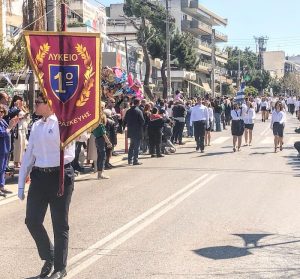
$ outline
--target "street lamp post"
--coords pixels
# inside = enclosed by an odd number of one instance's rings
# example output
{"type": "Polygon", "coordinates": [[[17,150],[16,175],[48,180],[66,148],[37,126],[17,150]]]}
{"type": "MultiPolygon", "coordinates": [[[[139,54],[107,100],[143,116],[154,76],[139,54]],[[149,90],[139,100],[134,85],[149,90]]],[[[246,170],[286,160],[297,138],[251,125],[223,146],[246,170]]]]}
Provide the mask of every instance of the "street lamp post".
{"type": "Polygon", "coordinates": [[[171,81],[171,65],[170,42],[170,31],[169,12],[169,0],[166,0],[166,46],[167,64],[167,97],[171,95],[172,94],[171,81]]]}

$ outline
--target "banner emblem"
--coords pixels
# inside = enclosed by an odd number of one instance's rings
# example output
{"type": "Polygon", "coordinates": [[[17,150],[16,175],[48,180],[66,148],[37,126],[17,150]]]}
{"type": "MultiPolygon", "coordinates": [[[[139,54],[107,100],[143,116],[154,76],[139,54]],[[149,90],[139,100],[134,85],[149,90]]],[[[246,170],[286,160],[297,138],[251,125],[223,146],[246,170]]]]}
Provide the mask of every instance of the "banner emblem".
{"type": "Polygon", "coordinates": [[[62,66],[60,65],[49,65],[49,70],[50,82],[53,93],[57,96],[60,101],[65,104],[65,103],[73,97],[75,92],[76,92],[78,85],[79,66],[77,65],[62,66]]]}
{"type": "Polygon", "coordinates": [[[86,130],[98,123],[100,115],[100,91],[101,47],[101,43],[100,34],[92,33],[47,32],[29,32],[24,32],[27,46],[28,56],[35,73],[39,81],[41,91],[47,96],[50,106],[57,116],[59,125],[60,133],[61,149],[62,149],[86,130]]]}

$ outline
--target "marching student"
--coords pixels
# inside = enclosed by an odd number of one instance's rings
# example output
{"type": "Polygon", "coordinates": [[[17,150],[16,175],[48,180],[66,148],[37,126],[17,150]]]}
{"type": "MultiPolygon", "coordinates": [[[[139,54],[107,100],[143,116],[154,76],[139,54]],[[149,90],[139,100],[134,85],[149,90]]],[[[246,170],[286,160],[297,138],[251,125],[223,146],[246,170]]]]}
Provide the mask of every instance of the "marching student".
{"type": "Polygon", "coordinates": [[[262,116],[262,122],[266,122],[265,121],[267,118],[268,102],[265,97],[263,97],[260,105],[262,116]]]}
{"type": "Polygon", "coordinates": [[[277,101],[275,105],[275,109],[272,114],[271,125],[271,129],[273,130],[274,140],[274,150],[275,154],[277,151],[278,145],[281,152],[283,148],[283,139],[284,127],[286,119],[286,115],[284,111],[283,110],[283,106],[281,102],[279,101],[277,101]]]}
{"type": "Polygon", "coordinates": [[[232,120],[231,130],[233,138],[233,151],[236,152],[236,143],[238,142],[237,150],[240,151],[240,149],[242,141],[242,136],[244,132],[244,123],[242,115],[242,110],[237,103],[235,103],[231,112],[231,116],[232,120]]]}
{"type": "Polygon", "coordinates": [[[254,120],[256,115],[255,110],[253,105],[254,104],[249,101],[247,103],[247,109],[245,114],[243,118],[245,125],[245,129],[244,133],[245,137],[245,146],[251,146],[252,140],[252,134],[254,126],[254,120]]]}
{"type": "Polygon", "coordinates": [[[20,169],[18,185],[18,196],[21,200],[25,199],[24,191],[26,179],[30,172],[31,182],[28,193],[25,223],[30,233],[36,244],[40,258],[45,261],[40,273],[40,278],[45,278],[50,274],[54,265],[54,270],[50,278],[53,279],[59,279],[66,276],[66,271],[68,251],[69,229],[68,219],[69,213],[69,208],[74,187],[74,171],[71,164],[75,156],[75,145],[72,144],[64,150],[64,192],[62,196],[57,194],[59,190],[60,162],[60,137],[58,121],[56,116],[48,105],[47,100],[41,93],[35,101],[35,106],[36,114],[43,117],[33,124],[27,149],[24,155],[20,169]],[[50,240],[46,230],[43,224],[48,205],[50,206],[54,236],[54,247],[50,240]]]}
{"type": "Polygon", "coordinates": [[[197,101],[197,105],[195,105],[192,109],[190,121],[191,125],[193,125],[194,129],[194,135],[196,143],[196,151],[201,150],[201,153],[205,152],[204,151],[205,131],[207,126],[208,128],[209,124],[209,117],[208,108],[202,104],[202,98],[198,98],[197,101]]]}

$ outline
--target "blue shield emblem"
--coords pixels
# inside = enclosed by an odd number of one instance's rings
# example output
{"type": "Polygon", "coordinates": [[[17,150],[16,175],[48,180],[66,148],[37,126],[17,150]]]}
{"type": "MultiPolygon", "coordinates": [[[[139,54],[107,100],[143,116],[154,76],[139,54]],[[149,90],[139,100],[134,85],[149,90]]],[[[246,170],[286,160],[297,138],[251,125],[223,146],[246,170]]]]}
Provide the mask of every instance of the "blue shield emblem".
{"type": "Polygon", "coordinates": [[[49,65],[50,83],[52,89],[54,93],[62,103],[66,103],[69,100],[74,96],[78,86],[79,72],[79,65],[70,65],[66,66],[58,65],[49,65]]]}

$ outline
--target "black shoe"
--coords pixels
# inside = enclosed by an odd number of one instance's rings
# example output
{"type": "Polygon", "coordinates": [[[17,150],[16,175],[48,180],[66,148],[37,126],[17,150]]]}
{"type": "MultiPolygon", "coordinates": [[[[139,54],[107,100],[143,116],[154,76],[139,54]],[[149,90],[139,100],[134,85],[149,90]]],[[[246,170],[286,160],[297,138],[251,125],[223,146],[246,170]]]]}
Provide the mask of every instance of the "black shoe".
{"type": "Polygon", "coordinates": [[[201,150],[201,153],[204,153],[204,150],[201,150]]]}
{"type": "Polygon", "coordinates": [[[53,262],[52,260],[49,260],[45,261],[45,262],[41,270],[41,272],[39,276],[39,278],[44,278],[48,276],[51,272],[53,267],[53,262]]]}
{"type": "Polygon", "coordinates": [[[156,156],[152,154],[151,157],[152,158],[154,158],[156,156]]]}
{"type": "Polygon", "coordinates": [[[0,188],[0,191],[4,194],[12,194],[13,192],[8,190],[4,188],[0,188]]]}
{"type": "Polygon", "coordinates": [[[0,197],[4,197],[5,199],[6,195],[7,194],[5,194],[0,191],[0,197]]]}
{"type": "Polygon", "coordinates": [[[105,170],[109,170],[113,168],[109,165],[105,165],[105,170]]]}
{"type": "Polygon", "coordinates": [[[132,166],[134,164],[130,161],[128,161],[128,165],[132,166]]]}
{"type": "Polygon", "coordinates": [[[164,157],[164,155],[160,154],[156,156],[159,158],[160,157],[164,157]]]}
{"type": "Polygon", "coordinates": [[[67,274],[66,270],[64,269],[59,271],[54,270],[54,271],[49,278],[50,279],[60,279],[64,278],[67,274]]]}
{"type": "Polygon", "coordinates": [[[134,162],[133,165],[142,165],[142,163],[140,162],[134,162]]]}
{"type": "Polygon", "coordinates": [[[184,142],[180,142],[179,145],[184,145],[185,143],[184,142]]]}
{"type": "Polygon", "coordinates": [[[196,148],[196,151],[199,151],[200,147],[198,145],[196,148]]]}

